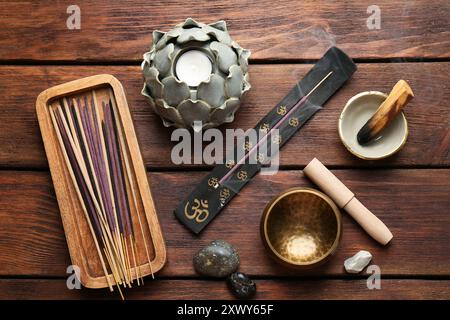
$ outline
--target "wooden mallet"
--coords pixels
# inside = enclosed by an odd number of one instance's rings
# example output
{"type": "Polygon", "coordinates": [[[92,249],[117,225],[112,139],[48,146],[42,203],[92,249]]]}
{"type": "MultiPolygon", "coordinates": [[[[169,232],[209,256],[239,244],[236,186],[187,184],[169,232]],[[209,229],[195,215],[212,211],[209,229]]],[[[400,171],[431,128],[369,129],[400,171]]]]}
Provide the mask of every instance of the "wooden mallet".
{"type": "Polygon", "coordinates": [[[344,209],[349,215],[353,217],[356,221],[370,236],[381,244],[385,245],[390,242],[393,237],[391,232],[386,225],[369,210],[356,198],[353,192],[349,189],[330,171],[315,157],[303,170],[304,174],[317,185],[326,194],[335,202],[338,207],[344,209]]]}

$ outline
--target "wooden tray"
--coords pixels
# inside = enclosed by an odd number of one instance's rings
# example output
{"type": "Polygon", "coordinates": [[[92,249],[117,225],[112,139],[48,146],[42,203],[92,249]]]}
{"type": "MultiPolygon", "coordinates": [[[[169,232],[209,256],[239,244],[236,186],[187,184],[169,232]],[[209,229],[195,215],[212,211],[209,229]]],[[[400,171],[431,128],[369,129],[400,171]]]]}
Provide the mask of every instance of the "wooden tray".
{"type": "MultiPolygon", "coordinates": [[[[47,89],[38,96],[36,104],[37,115],[60,211],[72,263],[80,268],[80,282],[87,288],[103,288],[108,286],[95,245],[67,166],[51,118],[49,109],[59,98],[68,97],[76,97],[85,93],[94,91],[98,100],[107,98],[112,90],[117,106],[131,160],[130,164],[132,173],[132,178],[138,199],[137,209],[131,209],[131,215],[135,223],[138,214],[144,226],[144,235],[140,232],[136,235],[138,268],[143,276],[159,271],[164,266],[166,259],[166,249],[150,190],[145,168],[139,148],[131,117],[122,85],[113,75],[102,74],[77,80],[47,89]],[[150,256],[151,266],[148,261],[147,252],[144,245],[145,239],[150,256]]],[[[136,228],[140,227],[134,223],[136,228]]]]}

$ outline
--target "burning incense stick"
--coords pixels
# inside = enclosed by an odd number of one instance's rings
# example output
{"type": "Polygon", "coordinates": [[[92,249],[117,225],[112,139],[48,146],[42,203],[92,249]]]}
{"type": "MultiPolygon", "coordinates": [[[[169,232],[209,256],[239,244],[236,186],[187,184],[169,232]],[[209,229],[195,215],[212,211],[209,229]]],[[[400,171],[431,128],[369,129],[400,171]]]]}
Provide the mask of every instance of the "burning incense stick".
{"type": "Polygon", "coordinates": [[[311,94],[334,72],[330,71],[320,82],[316,84],[312,90],[311,90],[296,103],[273,127],[273,128],[260,139],[257,144],[250,149],[225,175],[221,178],[219,182],[214,185],[215,188],[217,188],[230,178],[239,167],[241,165],[245,163],[246,159],[248,159],[252,153],[260,147],[272,134],[276,130],[285,122],[287,118],[288,120],[292,114],[302,106],[303,106],[306,101],[311,94]]]}

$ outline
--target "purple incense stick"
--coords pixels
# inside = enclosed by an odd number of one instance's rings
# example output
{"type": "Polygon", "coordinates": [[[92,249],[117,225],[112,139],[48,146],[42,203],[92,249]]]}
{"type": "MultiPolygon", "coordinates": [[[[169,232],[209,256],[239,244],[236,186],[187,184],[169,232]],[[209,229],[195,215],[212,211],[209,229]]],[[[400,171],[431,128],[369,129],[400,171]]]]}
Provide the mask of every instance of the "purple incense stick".
{"type": "Polygon", "coordinates": [[[63,124],[61,119],[59,113],[55,112],[55,116],[56,120],[63,142],[70,164],[74,172],[75,178],[77,183],[79,187],[80,193],[83,199],[89,217],[93,224],[93,228],[98,240],[101,240],[102,234],[99,221],[96,215],[94,205],[93,203],[85,182],[82,176],[81,170],[73,150],[69,141],[68,135],[63,124]]]}
{"type": "Polygon", "coordinates": [[[92,128],[92,122],[89,109],[89,105],[85,97],[85,103],[84,107],[80,108],[80,115],[82,122],[84,128],[89,150],[90,150],[91,158],[94,167],[95,175],[96,175],[100,191],[100,193],[104,206],[109,227],[113,230],[115,230],[115,227],[112,210],[112,205],[110,202],[111,197],[109,196],[109,192],[107,192],[107,185],[105,184],[105,180],[102,175],[101,167],[101,160],[98,148],[97,149],[98,144],[94,140],[99,137],[95,137],[92,128]]]}
{"type": "Polygon", "coordinates": [[[129,235],[131,232],[129,215],[127,211],[127,200],[125,196],[125,188],[126,190],[125,182],[123,178],[123,172],[121,166],[121,159],[119,159],[119,151],[118,149],[116,133],[114,129],[111,106],[109,103],[104,104],[105,123],[105,127],[107,132],[108,140],[108,145],[110,149],[111,158],[113,166],[114,173],[115,189],[117,193],[117,197],[118,203],[120,207],[120,211],[121,219],[124,224],[123,229],[125,235],[129,235]]]}

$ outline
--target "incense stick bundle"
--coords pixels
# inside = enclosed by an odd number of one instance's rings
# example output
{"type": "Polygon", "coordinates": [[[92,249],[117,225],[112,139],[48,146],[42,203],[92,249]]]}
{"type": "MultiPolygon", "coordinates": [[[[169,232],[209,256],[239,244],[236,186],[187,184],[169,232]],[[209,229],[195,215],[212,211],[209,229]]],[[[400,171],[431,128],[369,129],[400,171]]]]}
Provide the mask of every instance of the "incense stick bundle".
{"type": "Polygon", "coordinates": [[[125,142],[124,131],[112,92],[109,92],[109,97],[98,104],[95,90],[81,98],[63,99],[55,105],[50,106],[50,113],[53,125],[68,169],[96,248],[109,289],[113,291],[115,285],[123,299],[123,295],[120,286],[131,287],[135,279],[138,285],[143,284],[143,272],[138,264],[140,260],[137,241],[137,233],[140,232],[146,255],[143,259],[147,260],[153,277],[152,264],[142,222],[140,217],[136,183],[130,165],[130,158],[129,151],[125,142]],[[131,214],[132,210],[137,212],[136,216],[131,214]]]}

